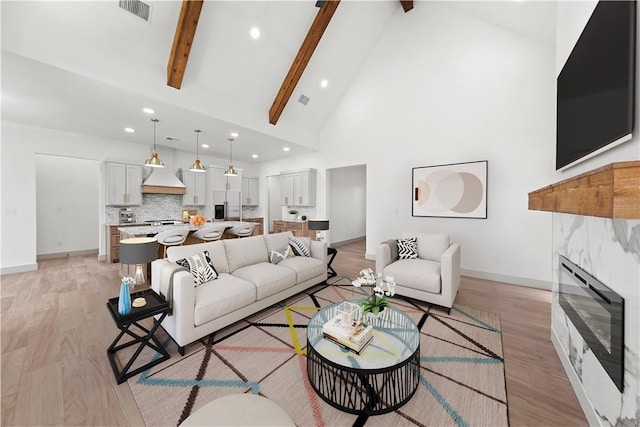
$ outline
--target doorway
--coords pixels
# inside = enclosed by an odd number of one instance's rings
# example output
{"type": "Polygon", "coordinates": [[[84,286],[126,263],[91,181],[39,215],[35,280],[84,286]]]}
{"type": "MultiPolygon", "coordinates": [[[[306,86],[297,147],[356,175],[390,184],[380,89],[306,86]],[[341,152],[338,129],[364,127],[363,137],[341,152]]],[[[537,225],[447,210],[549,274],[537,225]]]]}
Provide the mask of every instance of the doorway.
{"type": "Polygon", "coordinates": [[[336,245],[366,238],[366,165],[355,165],[346,167],[327,169],[327,210],[330,220],[330,245],[336,245]]]}
{"type": "Polygon", "coordinates": [[[100,214],[99,201],[100,163],[94,160],[75,158],[44,154],[35,154],[36,172],[36,238],[37,242],[36,253],[38,260],[76,255],[98,254],[99,242],[99,218],[100,214]]]}

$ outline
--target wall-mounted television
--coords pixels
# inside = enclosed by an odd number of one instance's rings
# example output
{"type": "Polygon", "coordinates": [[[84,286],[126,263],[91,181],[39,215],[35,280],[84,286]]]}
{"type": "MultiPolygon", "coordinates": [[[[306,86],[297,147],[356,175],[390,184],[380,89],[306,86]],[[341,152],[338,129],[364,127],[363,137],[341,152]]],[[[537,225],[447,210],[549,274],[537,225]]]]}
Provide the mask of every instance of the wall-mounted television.
{"type": "Polygon", "coordinates": [[[636,1],[605,1],[599,1],[557,79],[557,117],[556,170],[565,169],[631,139],[631,135],[634,129],[635,107],[636,17],[636,1]]]}

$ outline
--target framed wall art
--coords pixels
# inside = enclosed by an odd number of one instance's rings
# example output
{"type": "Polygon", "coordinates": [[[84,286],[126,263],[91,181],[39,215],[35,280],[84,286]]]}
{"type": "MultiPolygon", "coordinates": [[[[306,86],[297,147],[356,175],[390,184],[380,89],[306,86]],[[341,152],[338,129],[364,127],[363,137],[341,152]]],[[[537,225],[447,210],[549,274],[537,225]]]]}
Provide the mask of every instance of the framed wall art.
{"type": "Polygon", "coordinates": [[[487,179],[488,161],[471,162],[421,167],[416,167],[412,169],[413,192],[412,197],[412,216],[468,218],[487,218],[487,179]]]}

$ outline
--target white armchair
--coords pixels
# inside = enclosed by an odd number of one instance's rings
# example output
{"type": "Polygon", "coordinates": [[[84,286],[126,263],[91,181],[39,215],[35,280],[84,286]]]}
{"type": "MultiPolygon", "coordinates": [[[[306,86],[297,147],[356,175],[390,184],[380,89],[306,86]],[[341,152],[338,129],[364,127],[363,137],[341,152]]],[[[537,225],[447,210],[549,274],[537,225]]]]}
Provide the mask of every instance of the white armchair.
{"type": "Polygon", "coordinates": [[[450,311],[458,291],[460,283],[460,243],[450,243],[449,235],[443,234],[412,233],[404,232],[402,238],[408,238],[415,237],[417,241],[417,253],[415,259],[399,259],[397,241],[393,240],[385,241],[378,246],[376,256],[376,271],[384,275],[393,276],[396,283],[396,294],[435,304],[446,308],[450,311]]]}

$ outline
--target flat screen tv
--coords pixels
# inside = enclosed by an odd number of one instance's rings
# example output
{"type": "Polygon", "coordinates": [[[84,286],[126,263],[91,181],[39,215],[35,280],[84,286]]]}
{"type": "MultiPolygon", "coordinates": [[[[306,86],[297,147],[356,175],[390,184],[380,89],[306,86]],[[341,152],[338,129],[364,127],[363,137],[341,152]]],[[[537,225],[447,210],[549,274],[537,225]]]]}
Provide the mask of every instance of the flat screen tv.
{"type": "Polygon", "coordinates": [[[636,1],[606,1],[599,1],[557,79],[557,118],[556,169],[564,169],[631,139],[634,128],[635,106],[636,16],[636,1]]]}

